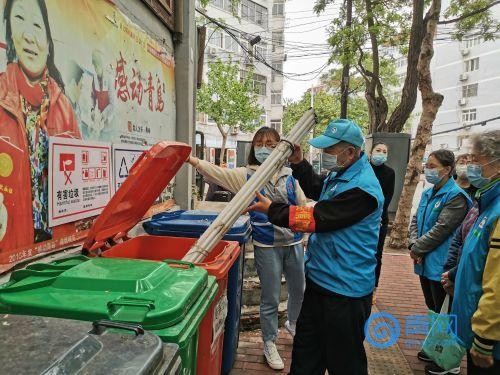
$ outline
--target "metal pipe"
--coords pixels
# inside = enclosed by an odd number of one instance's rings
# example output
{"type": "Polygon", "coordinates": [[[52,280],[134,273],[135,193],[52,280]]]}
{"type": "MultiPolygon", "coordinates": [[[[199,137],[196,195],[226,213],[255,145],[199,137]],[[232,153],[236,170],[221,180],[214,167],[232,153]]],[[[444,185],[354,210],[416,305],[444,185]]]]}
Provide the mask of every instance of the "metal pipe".
{"type": "Polygon", "coordinates": [[[218,216],[210,226],[202,235],[185,256],[182,260],[198,263],[203,262],[206,257],[222,238],[231,227],[241,214],[255,198],[255,192],[260,191],[276,172],[279,171],[293,151],[290,145],[298,144],[309,132],[316,122],[313,108],[307,110],[285,138],[281,141],[270,155],[218,216]]]}

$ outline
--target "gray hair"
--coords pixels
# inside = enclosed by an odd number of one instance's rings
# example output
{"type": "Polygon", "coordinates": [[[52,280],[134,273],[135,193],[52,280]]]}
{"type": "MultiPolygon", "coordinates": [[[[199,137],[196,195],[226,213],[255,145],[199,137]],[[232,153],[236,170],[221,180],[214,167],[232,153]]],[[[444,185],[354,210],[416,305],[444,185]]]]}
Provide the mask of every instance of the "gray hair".
{"type": "Polygon", "coordinates": [[[478,133],[472,136],[471,141],[472,148],[474,152],[491,160],[495,160],[500,158],[500,130],[493,130],[482,133],[478,133]]]}

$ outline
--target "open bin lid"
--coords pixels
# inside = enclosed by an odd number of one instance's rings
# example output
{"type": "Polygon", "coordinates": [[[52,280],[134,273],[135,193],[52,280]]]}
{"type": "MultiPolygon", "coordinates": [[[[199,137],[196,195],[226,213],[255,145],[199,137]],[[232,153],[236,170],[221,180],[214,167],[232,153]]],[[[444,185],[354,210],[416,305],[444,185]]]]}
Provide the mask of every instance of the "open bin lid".
{"type": "Polygon", "coordinates": [[[166,187],[181,167],[191,152],[191,147],[185,143],[160,141],[149,150],[144,152],[129,171],[129,175],[99,216],[92,227],[82,247],[89,252],[100,248],[110,239],[116,241],[126,236],[129,230],[133,228],[144,216],[156,199],[166,187]]]}
{"type": "MultiPolygon", "coordinates": [[[[181,211],[167,212],[158,214],[153,216],[151,220],[142,224],[146,231],[165,230],[170,232],[187,233],[196,233],[202,235],[217,217],[218,213],[213,211],[199,210],[191,210],[187,211],[179,210],[181,211]]],[[[250,220],[248,216],[240,216],[233,225],[227,232],[226,235],[238,236],[245,237],[250,229],[251,231],[250,220]]]]}

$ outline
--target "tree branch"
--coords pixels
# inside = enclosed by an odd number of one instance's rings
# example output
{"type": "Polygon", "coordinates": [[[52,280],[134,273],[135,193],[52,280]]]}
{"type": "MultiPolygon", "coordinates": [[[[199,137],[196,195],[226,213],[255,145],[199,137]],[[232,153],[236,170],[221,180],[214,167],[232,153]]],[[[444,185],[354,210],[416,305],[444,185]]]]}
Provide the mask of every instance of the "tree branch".
{"type": "Polygon", "coordinates": [[[438,22],[439,25],[443,25],[448,24],[455,23],[473,16],[478,14],[484,12],[494,6],[500,4],[500,0],[497,0],[482,8],[480,8],[469,13],[467,13],[461,16],[454,19],[447,20],[441,21],[438,22]]]}

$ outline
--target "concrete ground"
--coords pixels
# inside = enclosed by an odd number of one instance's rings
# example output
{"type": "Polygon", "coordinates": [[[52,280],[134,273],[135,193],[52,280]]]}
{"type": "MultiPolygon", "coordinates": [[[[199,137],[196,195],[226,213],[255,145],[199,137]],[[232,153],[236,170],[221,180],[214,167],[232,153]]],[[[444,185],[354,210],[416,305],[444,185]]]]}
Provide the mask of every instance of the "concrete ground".
{"type": "MultiPolygon", "coordinates": [[[[385,253],[383,259],[382,273],[377,295],[376,304],[372,310],[372,316],[379,312],[391,314],[398,322],[400,329],[400,334],[396,343],[390,347],[383,349],[378,349],[366,342],[365,347],[367,351],[370,375],[415,374],[421,375],[425,373],[424,368],[425,364],[418,360],[416,356],[425,335],[419,332],[418,321],[425,317],[427,312],[420,286],[418,277],[413,273],[413,263],[407,254],[397,253],[385,253]]],[[[288,373],[291,361],[292,339],[282,328],[280,330],[277,346],[285,362],[285,370],[281,372],[271,370],[265,362],[262,352],[262,342],[259,331],[241,332],[237,358],[232,375],[247,374],[265,374],[288,373]]],[[[462,373],[466,374],[464,361],[462,373]]]]}

